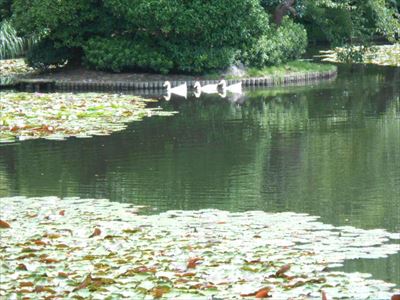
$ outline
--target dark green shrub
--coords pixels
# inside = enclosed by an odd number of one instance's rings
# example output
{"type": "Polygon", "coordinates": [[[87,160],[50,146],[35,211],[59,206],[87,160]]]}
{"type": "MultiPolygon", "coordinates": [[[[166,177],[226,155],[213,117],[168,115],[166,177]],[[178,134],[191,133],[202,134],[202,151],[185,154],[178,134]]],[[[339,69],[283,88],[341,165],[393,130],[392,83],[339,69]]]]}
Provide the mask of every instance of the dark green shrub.
{"type": "Polygon", "coordinates": [[[71,60],[77,57],[80,49],[72,49],[65,47],[56,47],[53,41],[48,39],[44,39],[33,45],[26,55],[26,60],[29,65],[35,68],[41,69],[45,69],[51,66],[60,66],[65,64],[69,60],[71,60]]]}
{"type": "Polygon", "coordinates": [[[252,66],[261,68],[267,65],[277,65],[300,57],[305,51],[307,44],[307,34],[303,26],[292,21],[291,19],[285,18],[281,27],[271,29],[268,33],[262,36],[257,44],[243,53],[242,58],[245,64],[252,66]]]}
{"type": "MultiPolygon", "coordinates": [[[[124,32],[124,38],[137,41],[146,52],[148,48],[157,50],[174,63],[169,71],[199,73],[226,68],[234,62],[238,52],[247,47],[251,47],[264,32],[269,28],[267,15],[259,4],[258,0],[213,0],[209,1],[197,0],[190,1],[176,0],[167,1],[159,0],[106,0],[105,2],[111,13],[119,17],[121,22],[126,25],[124,32]]],[[[85,55],[90,61],[90,53],[85,55]]]]}
{"type": "Polygon", "coordinates": [[[115,72],[119,72],[125,70],[149,70],[164,73],[168,73],[173,68],[173,64],[172,60],[155,48],[150,47],[147,44],[128,40],[121,38],[94,38],[89,40],[84,47],[85,59],[85,63],[89,66],[102,70],[111,70],[115,72]]]}
{"type": "Polygon", "coordinates": [[[12,1],[10,0],[0,0],[0,23],[11,16],[11,9],[12,1]]]}
{"type": "MultiPolygon", "coordinates": [[[[139,69],[160,72],[169,72],[173,71],[202,73],[207,71],[225,68],[231,64],[241,50],[251,47],[269,28],[267,15],[257,0],[191,0],[106,0],[102,1],[92,0],[80,0],[60,1],[56,6],[52,0],[14,0],[14,18],[17,29],[23,34],[33,33],[40,34],[53,42],[55,50],[81,48],[84,55],[84,60],[89,66],[100,69],[119,71],[127,69],[139,69]]],[[[41,58],[36,52],[33,57],[41,58]]],[[[58,59],[45,59],[49,61],[57,61],[58,59]]],[[[60,57],[57,52],[55,57],[60,57]]]]}

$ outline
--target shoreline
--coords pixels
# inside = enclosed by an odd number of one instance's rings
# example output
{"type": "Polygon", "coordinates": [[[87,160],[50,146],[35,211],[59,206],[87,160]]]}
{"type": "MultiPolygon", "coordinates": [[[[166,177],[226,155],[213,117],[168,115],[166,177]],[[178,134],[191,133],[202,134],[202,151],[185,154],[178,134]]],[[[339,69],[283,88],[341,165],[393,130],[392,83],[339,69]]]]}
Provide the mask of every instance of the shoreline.
{"type": "Polygon", "coordinates": [[[191,89],[198,80],[202,85],[218,83],[223,78],[230,84],[241,82],[246,87],[255,87],[259,86],[268,87],[313,83],[316,81],[334,79],[337,75],[337,67],[332,65],[295,61],[278,66],[269,67],[264,69],[248,69],[246,74],[239,76],[229,73],[198,75],[187,75],[171,74],[165,75],[159,74],[127,72],[123,73],[112,73],[101,71],[89,70],[82,67],[67,66],[61,69],[53,69],[41,72],[30,69],[21,59],[3,61],[5,73],[0,78],[0,89],[17,89],[21,91],[99,91],[154,91],[163,90],[164,81],[170,81],[173,87],[186,82],[191,89]]]}
{"type": "MultiPolygon", "coordinates": [[[[198,79],[190,78],[186,79],[182,78],[175,79],[176,76],[160,78],[158,74],[152,79],[151,75],[145,80],[131,80],[125,79],[113,80],[101,78],[78,80],[74,80],[74,78],[54,79],[38,76],[35,78],[26,78],[18,79],[13,86],[22,91],[40,91],[44,90],[57,91],[132,91],[155,90],[162,90],[165,80],[170,80],[173,87],[186,82],[191,89],[198,80],[202,85],[209,84],[217,84],[219,80],[198,79]]],[[[337,69],[333,70],[317,72],[304,72],[290,73],[282,76],[274,75],[259,77],[248,77],[237,79],[227,79],[227,84],[232,84],[240,82],[246,87],[265,87],[282,86],[312,82],[333,79],[337,76],[337,69]]]]}

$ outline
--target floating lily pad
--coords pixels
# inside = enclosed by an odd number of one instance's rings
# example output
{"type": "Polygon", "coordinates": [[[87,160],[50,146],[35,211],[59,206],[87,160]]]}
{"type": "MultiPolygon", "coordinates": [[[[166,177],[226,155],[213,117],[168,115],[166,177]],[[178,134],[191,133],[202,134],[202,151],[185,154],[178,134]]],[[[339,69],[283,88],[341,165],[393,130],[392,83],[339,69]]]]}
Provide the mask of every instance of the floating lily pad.
{"type": "Polygon", "coordinates": [[[0,257],[2,273],[0,280],[0,298],[17,298],[21,296],[40,298],[51,296],[58,298],[125,299],[212,299],[251,299],[259,295],[267,295],[274,299],[321,299],[322,290],[332,299],[389,299],[395,285],[370,278],[369,274],[334,272],[329,270],[329,265],[340,264],[347,258],[360,258],[366,255],[385,256],[399,251],[398,245],[393,243],[392,234],[382,230],[362,230],[351,227],[337,228],[317,221],[316,217],[303,214],[254,212],[237,213],[215,210],[187,211],[172,211],[150,216],[137,214],[142,208],[127,204],[114,203],[107,200],[70,198],[60,199],[56,197],[36,198],[13,197],[0,199],[0,220],[10,225],[0,229],[0,257]]]}
{"type": "Polygon", "coordinates": [[[55,140],[61,140],[71,136],[83,138],[87,138],[96,135],[108,135],[113,132],[125,129],[128,122],[139,121],[145,117],[154,116],[170,116],[175,112],[164,112],[159,109],[146,107],[149,101],[135,96],[114,94],[83,93],[79,94],[65,93],[53,93],[49,94],[37,93],[20,93],[0,92],[0,143],[17,139],[22,140],[44,138],[55,140]]]}

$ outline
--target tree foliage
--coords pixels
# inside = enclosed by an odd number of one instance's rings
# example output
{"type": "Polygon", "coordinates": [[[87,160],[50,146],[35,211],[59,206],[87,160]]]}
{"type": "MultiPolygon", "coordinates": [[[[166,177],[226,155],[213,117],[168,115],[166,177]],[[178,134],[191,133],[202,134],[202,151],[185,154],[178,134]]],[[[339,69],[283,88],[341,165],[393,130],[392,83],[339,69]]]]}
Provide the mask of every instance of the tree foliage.
{"type": "MultiPolygon", "coordinates": [[[[243,61],[253,66],[261,66],[280,63],[300,56],[305,50],[307,38],[302,26],[306,27],[309,39],[327,41],[335,45],[355,42],[363,44],[377,35],[393,41],[399,37],[398,0],[205,0],[80,0],[58,1],[56,6],[53,0],[12,0],[13,23],[21,35],[30,35],[34,34],[44,40],[30,55],[31,64],[45,66],[56,61],[61,62],[73,59],[82,59],[89,66],[99,69],[119,71],[128,70],[142,70],[167,73],[176,72],[201,73],[225,68],[239,60],[243,61]],[[293,21],[286,21],[287,14],[293,21]]],[[[0,0],[0,11],[10,11],[10,0],[0,0]]]]}

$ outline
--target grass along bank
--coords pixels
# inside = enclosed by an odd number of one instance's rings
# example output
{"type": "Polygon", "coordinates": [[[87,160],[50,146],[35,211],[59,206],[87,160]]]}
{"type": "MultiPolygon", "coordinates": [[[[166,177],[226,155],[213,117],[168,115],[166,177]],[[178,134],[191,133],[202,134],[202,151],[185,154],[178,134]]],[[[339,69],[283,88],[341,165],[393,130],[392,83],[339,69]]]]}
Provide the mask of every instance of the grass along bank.
{"type": "Polygon", "coordinates": [[[246,77],[253,77],[276,76],[281,76],[295,74],[300,73],[319,72],[323,72],[336,71],[337,67],[333,65],[329,64],[321,64],[312,62],[304,61],[294,61],[282,65],[266,67],[262,69],[250,68],[247,71],[246,77]]]}

